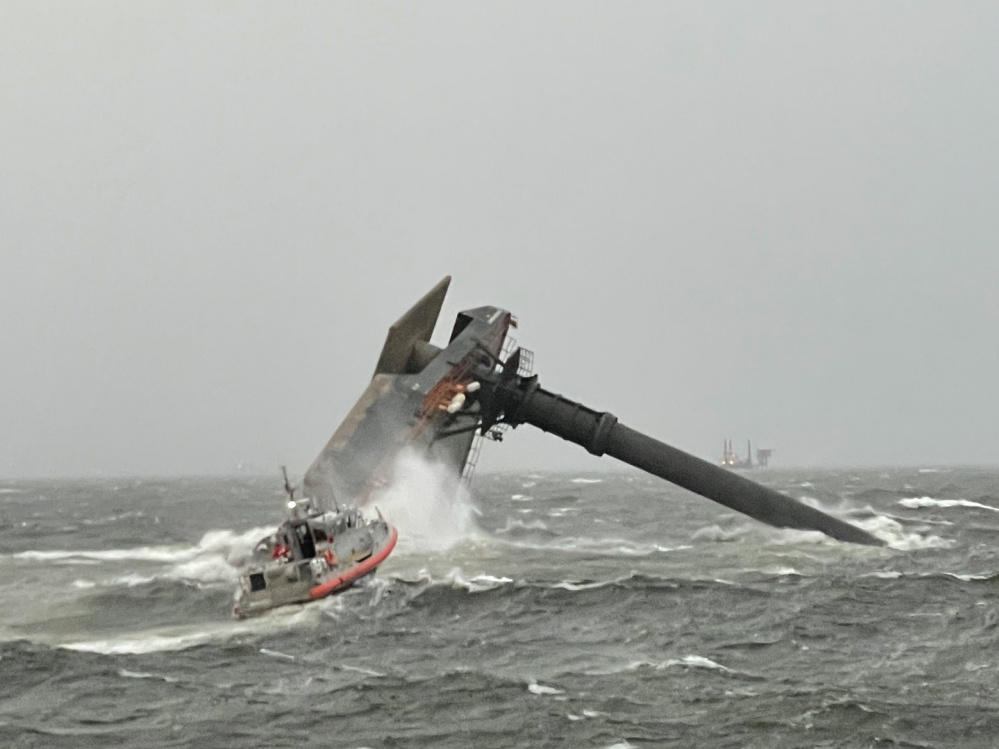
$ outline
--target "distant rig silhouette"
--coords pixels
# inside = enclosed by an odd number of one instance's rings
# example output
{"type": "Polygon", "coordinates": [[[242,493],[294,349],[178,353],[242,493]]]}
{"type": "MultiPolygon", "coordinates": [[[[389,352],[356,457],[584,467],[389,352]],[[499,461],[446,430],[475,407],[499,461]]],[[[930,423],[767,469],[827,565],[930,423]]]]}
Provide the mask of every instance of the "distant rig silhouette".
{"type": "Polygon", "coordinates": [[[756,463],[753,462],[751,442],[747,439],[747,444],[746,459],[741,459],[734,449],[732,439],[724,439],[722,458],[719,465],[728,468],[764,468],[768,467],[770,457],[775,451],[771,448],[758,448],[756,451],[756,463]]]}

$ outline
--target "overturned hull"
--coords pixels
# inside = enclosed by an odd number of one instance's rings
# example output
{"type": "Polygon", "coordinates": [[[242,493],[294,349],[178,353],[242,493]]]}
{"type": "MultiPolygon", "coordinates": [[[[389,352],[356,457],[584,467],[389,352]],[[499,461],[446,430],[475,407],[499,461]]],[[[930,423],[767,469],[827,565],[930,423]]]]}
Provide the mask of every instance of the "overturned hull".
{"type": "Polygon", "coordinates": [[[233,613],[241,618],[255,615],[279,606],[312,601],[343,591],[375,571],[394,549],[398,536],[398,530],[382,519],[366,521],[357,510],[350,509],[331,513],[317,513],[302,517],[291,518],[280,526],[275,533],[261,540],[256,546],[250,563],[242,570],[233,613]]]}
{"type": "Polygon", "coordinates": [[[463,470],[478,427],[479,405],[471,398],[459,412],[447,409],[456,395],[465,391],[473,369],[484,356],[487,361],[497,361],[513,319],[508,311],[488,306],[463,311],[457,316],[447,345],[443,350],[429,343],[450,280],[448,276],[414,304],[390,329],[370,383],[305,474],[300,491],[321,506],[333,506],[337,501],[365,506],[374,493],[392,482],[393,467],[401,449],[412,448],[453,468],[458,475],[463,470]]]}
{"type": "Polygon", "coordinates": [[[311,601],[341,591],[375,571],[393,550],[399,534],[385,520],[365,521],[356,508],[368,504],[376,492],[392,483],[394,465],[402,449],[413,449],[465,476],[474,461],[476,438],[502,439],[505,430],[525,423],[579,445],[595,456],[608,455],[772,526],[820,531],[838,540],[877,546],[884,543],[867,531],[630,428],[610,413],[598,411],[541,387],[537,375],[531,374],[533,356],[517,347],[507,333],[517,324],[511,312],[491,305],[465,310],[458,314],[444,348],[429,343],[451,278],[445,277],[391,326],[370,383],[307,471],[300,487],[292,488],[284,477],[290,515],[273,535],[260,541],[249,566],[242,573],[235,608],[236,616],[248,616],[281,605],[311,601]],[[305,498],[295,502],[296,490],[305,498]],[[337,507],[333,513],[319,508],[337,507]]]}
{"type": "Polygon", "coordinates": [[[881,545],[882,541],[864,530],[621,424],[613,414],[598,411],[540,387],[538,376],[531,373],[533,357],[524,349],[514,348],[507,332],[517,324],[510,311],[488,305],[459,312],[446,345],[441,349],[428,342],[451,278],[445,278],[419,300],[391,327],[370,384],[303,478],[305,494],[327,504],[339,498],[364,506],[375,491],[391,482],[393,461],[403,447],[410,446],[463,472],[475,437],[501,440],[505,430],[526,423],[580,445],[596,456],[608,455],[773,526],[820,531],[836,539],[860,544],[881,545]]]}

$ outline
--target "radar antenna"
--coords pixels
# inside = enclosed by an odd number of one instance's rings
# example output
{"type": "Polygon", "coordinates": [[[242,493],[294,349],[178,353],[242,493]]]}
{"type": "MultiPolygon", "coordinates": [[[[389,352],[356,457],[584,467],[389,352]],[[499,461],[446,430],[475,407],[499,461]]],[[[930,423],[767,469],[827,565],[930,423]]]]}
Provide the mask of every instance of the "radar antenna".
{"type": "Polygon", "coordinates": [[[289,498],[289,502],[295,502],[294,493],[294,488],[290,484],[286,468],[287,467],[282,465],[281,467],[284,483],[284,488],[289,498]]]}

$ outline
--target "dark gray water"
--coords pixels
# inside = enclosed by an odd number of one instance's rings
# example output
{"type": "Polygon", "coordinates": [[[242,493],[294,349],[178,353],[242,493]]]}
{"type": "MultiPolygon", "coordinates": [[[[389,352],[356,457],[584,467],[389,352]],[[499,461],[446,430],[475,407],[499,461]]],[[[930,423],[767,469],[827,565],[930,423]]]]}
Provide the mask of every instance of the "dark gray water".
{"type": "Polygon", "coordinates": [[[479,476],[471,499],[451,503],[420,479],[379,504],[402,533],[399,547],[368,585],[308,606],[287,608],[248,622],[231,619],[235,567],[257,537],[281,519],[282,494],[274,478],[0,482],[0,747],[123,746],[566,747],[990,747],[999,744],[997,665],[999,553],[999,471],[967,469],[769,472],[753,477],[869,529],[891,543],[884,550],[840,544],[815,534],[772,530],[640,473],[479,476]]]}

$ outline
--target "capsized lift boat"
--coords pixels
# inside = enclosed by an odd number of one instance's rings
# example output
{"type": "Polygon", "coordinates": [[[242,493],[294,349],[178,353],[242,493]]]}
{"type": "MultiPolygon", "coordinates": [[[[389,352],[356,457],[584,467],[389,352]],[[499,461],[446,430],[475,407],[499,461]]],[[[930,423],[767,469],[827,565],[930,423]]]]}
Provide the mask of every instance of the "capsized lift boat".
{"type": "Polygon", "coordinates": [[[444,348],[430,343],[450,281],[446,276],[391,326],[370,383],[305,474],[301,483],[303,500],[296,501],[289,485],[289,517],[273,536],[264,540],[243,577],[235,611],[242,616],[278,605],[319,598],[342,589],[371,572],[389,555],[397,540],[397,531],[382,520],[364,521],[359,511],[340,508],[368,506],[382,488],[392,485],[396,460],[403,449],[413,449],[468,479],[482,439],[501,440],[505,431],[526,423],[582,447],[595,456],[607,455],[774,527],[820,531],[840,541],[880,547],[883,541],[865,530],[761,484],[632,429],[610,412],[601,412],[542,387],[532,369],[533,355],[508,336],[517,321],[508,310],[488,305],[459,312],[444,348]]]}
{"type": "Polygon", "coordinates": [[[296,499],[285,474],[285,486],[288,493],[288,517],[274,533],[257,542],[249,562],[241,571],[233,614],[241,618],[254,615],[278,606],[313,601],[344,590],[362,578],[373,573],[395,548],[398,530],[386,522],[379,512],[377,520],[366,520],[359,509],[339,506],[333,511],[324,511],[315,507],[309,498],[296,499]]]}

